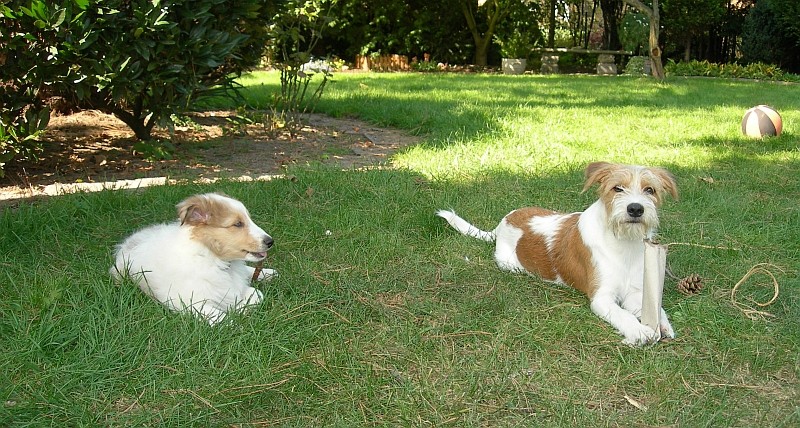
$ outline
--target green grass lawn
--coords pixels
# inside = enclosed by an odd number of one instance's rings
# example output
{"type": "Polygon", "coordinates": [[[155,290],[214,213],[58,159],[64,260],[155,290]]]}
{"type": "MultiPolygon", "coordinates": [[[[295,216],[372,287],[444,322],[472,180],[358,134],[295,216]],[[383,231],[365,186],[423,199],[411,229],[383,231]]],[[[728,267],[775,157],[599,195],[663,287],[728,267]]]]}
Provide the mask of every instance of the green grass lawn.
{"type": "MultiPolygon", "coordinates": [[[[425,140],[393,158],[398,168],[356,171],[314,166],[290,170],[292,178],[259,183],[168,186],[135,191],[69,195],[1,211],[0,224],[0,426],[341,426],[442,426],[465,427],[540,426],[800,426],[800,202],[800,86],[714,79],[671,79],[664,83],[626,77],[423,74],[338,74],[317,110],[336,116],[356,116],[377,124],[405,128],[425,140]],[[679,337],[645,348],[627,348],[613,329],[591,313],[585,297],[568,288],[500,271],[494,266],[492,245],[460,236],[432,214],[438,208],[453,208],[483,228],[492,228],[510,209],[533,204],[566,211],[583,209],[594,200],[594,192],[580,193],[583,167],[592,160],[660,165],[675,173],[682,196],[663,207],[661,241],[670,244],[669,265],[677,276],[699,273],[706,285],[701,294],[687,298],[675,290],[676,281],[668,278],[663,301],[679,337]],[[165,311],[130,284],[115,285],[107,273],[113,245],[141,226],[175,218],[174,205],[189,194],[220,190],[245,202],[254,219],[277,240],[268,262],[281,276],[262,286],[266,303],[217,327],[165,311]],[[732,303],[731,290],[752,266],[768,262],[781,290],[774,304],[760,309],[772,315],[751,319],[732,303]],[[783,136],[753,141],[741,136],[740,119],[747,107],[768,103],[783,114],[783,136]]],[[[737,300],[752,307],[773,297],[772,282],[758,274],[738,288],[737,300]]],[[[262,73],[244,78],[251,104],[262,107],[277,84],[276,74],[262,73]]]]}

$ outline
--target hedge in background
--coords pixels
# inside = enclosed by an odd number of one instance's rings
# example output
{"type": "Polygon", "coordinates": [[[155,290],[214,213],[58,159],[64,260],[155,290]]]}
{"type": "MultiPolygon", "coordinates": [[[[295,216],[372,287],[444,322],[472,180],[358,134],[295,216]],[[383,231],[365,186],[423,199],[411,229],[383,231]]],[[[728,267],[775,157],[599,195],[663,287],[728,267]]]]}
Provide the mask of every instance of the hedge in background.
{"type": "Polygon", "coordinates": [[[681,62],[677,63],[673,62],[668,63],[665,68],[667,75],[678,76],[695,76],[714,77],[737,78],[768,80],[796,82],[800,82],[800,75],[785,72],[777,66],[758,62],[749,64],[745,66],[737,64],[718,64],[705,61],[698,61],[681,62]]]}

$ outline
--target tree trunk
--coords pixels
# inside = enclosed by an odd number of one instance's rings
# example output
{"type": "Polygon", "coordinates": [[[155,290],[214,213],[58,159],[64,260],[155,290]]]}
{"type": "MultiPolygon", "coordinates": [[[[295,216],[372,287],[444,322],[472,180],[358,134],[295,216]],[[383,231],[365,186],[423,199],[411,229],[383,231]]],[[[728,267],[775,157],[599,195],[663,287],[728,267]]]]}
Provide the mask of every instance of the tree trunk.
{"type": "Polygon", "coordinates": [[[652,76],[662,81],[665,77],[665,74],[661,58],[661,51],[659,45],[659,34],[660,18],[658,0],[652,0],[653,8],[647,6],[639,0],[623,0],[628,4],[646,15],[649,20],[649,54],[652,64],[652,76]]]}
{"type": "Polygon", "coordinates": [[[604,36],[604,48],[611,50],[620,50],[622,46],[619,36],[619,27],[620,13],[622,9],[622,0],[600,0],[600,4],[603,16],[604,36]]]}
{"type": "Polygon", "coordinates": [[[488,65],[488,54],[491,38],[485,38],[480,40],[476,40],[475,54],[473,60],[474,64],[480,66],[484,66],[488,65]]]}
{"type": "Polygon", "coordinates": [[[684,40],[684,61],[688,62],[691,58],[691,47],[692,39],[691,37],[687,35],[684,40]]]}
{"type": "Polygon", "coordinates": [[[555,48],[556,12],[556,0],[549,0],[549,25],[548,32],[547,47],[551,48],[555,48]]]}
{"type": "Polygon", "coordinates": [[[461,3],[462,11],[467,22],[467,25],[473,37],[475,44],[475,51],[473,59],[473,63],[476,65],[483,66],[487,65],[488,59],[488,49],[486,49],[487,44],[485,42],[477,26],[477,23],[475,17],[475,11],[472,7],[472,2],[462,0],[461,3]],[[480,49],[483,45],[484,49],[480,49]]]}
{"type": "Polygon", "coordinates": [[[98,110],[104,113],[111,114],[127,125],[134,133],[137,140],[146,141],[152,139],[152,131],[159,116],[151,112],[142,111],[143,101],[141,97],[137,97],[131,107],[131,111],[129,111],[113,101],[109,95],[105,93],[95,93],[87,100],[88,104],[82,106],[98,110]]]}
{"type": "Polygon", "coordinates": [[[145,120],[148,119],[135,116],[129,112],[119,108],[113,108],[106,112],[109,112],[115,116],[128,126],[132,130],[139,141],[149,141],[152,137],[152,131],[155,124],[151,116],[150,120],[145,120]]]}
{"type": "Polygon", "coordinates": [[[461,7],[476,46],[474,60],[475,65],[486,66],[488,62],[488,53],[496,27],[509,13],[508,4],[497,0],[487,0],[476,4],[475,0],[460,0],[461,7]],[[481,33],[475,18],[475,13],[477,7],[482,7],[487,8],[487,15],[488,21],[486,31],[481,33]]]}

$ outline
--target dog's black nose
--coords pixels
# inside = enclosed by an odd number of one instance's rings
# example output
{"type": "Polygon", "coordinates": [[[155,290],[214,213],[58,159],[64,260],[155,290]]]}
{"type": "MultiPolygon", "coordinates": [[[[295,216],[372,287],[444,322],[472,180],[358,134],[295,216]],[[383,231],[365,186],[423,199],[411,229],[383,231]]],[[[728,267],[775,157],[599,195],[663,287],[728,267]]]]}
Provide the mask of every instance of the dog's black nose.
{"type": "Polygon", "coordinates": [[[274,242],[273,238],[269,236],[268,236],[263,239],[263,242],[267,249],[271,248],[273,246],[274,242]]]}
{"type": "Polygon", "coordinates": [[[644,208],[641,204],[637,203],[632,203],[627,206],[627,213],[632,217],[637,218],[642,216],[644,212],[644,208]]]}

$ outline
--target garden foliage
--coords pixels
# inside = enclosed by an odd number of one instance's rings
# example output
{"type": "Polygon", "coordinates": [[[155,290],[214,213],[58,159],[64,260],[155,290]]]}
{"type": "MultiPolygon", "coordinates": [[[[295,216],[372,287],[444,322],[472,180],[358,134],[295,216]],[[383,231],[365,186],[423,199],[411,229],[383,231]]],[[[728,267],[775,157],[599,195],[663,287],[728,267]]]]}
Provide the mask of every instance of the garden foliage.
{"type": "MultiPolygon", "coordinates": [[[[3,113],[4,136],[17,132],[17,137],[0,140],[17,147],[28,132],[41,128],[46,110],[42,99],[59,95],[71,106],[92,108],[114,114],[129,126],[139,140],[148,140],[155,124],[169,124],[171,115],[189,109],[200,97],[229,93],[238,74],[258,64],[267,41],[266,19],[271,13],[261,0],[66,0],[54,1],[32,0],[13,0],[0,5],[0,45],[3,51],[0,79],[4,105],[24,106],[3,113]]],[[[4,149],[4,157],[21,149],[4,149]]]]}
{"type": "Polygon", "coordinates": [[[775,65],[757,62],[746,65],[740,65],[735,63],[729,64],[718,64],[707,61],[694,61],[676,63],[671,61],[665,68],[668,75],[677,76],[692,76],[736,78],[800,82],[800,76],[790,73],[784,72],[782,69],[775,65]]]}
{"type": "Polygon", "coordinates": [[[330,21],[329,10],[332,2],[328,0],[292,0],[286,2],[272,19],[268,28],[272,44],[274,65],[281,73],[281,91],[275,95],[271,109],[271,122],[281,123],[292,131],[300,125],[298,116],[302,113],[311,112],[321,97],[328,81],[332,76],[333,65],[329,61],[313,58],[312,53],[322,37],[323,32],[330,21]],[[319,76],[314,86],[310,85],[315,76],[319,76]]]}

